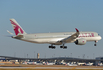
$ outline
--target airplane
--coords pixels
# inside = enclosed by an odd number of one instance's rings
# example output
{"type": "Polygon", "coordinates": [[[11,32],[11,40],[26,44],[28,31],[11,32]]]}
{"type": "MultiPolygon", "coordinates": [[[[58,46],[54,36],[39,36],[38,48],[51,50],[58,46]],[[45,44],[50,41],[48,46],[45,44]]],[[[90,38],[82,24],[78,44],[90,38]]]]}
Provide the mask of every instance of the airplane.
{"type": "Polygon", "coordinates": [[[68,63],[65,65],[72,66],[77,66],[79,65],[75,64],[68,63]]]}
{"type": "MultiPolygon", "coordinates": [[[[85,45],[86,43],[86,42],[90,41],[94,41],[95,42],[94,46],[96,46],[96,42],[97,44],[98,40],[101,40],[101,37],[98,33],[94,32],[78,32],[80,31],[76,28],[75,27],[76,32],[66,32],[52,33],[41,33],[27,34],[23,29],[17,22],[15,19],[10,19],[10,21],[14,30],[15,34],[15,36],[10,36],[12,37],[12,38],[28,42],[42,44],[48,43],[46,44],[52,44],[48,47],[53,49],[57,48],[56,47],[52,45],[61,45],[60,48],[67,49],[67,46],[64,45],[67,43],[73,43],[73,42],[77,45],[85,45]]],[[[7,32],[11,34],[12,35],[14,35],[12,33],[7,30],[7,32]]]]}
{"type": "Polygon", "coordinates": [[[89,63],[91,62],[84,64],[87,66],[92,66],[93,64],[94,63],[89,63]]]}

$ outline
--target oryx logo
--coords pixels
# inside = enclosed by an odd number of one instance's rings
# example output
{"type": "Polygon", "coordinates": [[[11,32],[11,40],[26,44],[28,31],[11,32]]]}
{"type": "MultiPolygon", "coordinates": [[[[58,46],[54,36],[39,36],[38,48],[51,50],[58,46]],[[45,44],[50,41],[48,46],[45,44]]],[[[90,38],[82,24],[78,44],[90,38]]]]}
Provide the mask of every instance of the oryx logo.
{"type": "Polygon", "coordinates": [[[23,31],[18,24],[17,25],[14,21],[10,20],[14,30],[16,35],[21,34],[23,34],[23,31]]]}

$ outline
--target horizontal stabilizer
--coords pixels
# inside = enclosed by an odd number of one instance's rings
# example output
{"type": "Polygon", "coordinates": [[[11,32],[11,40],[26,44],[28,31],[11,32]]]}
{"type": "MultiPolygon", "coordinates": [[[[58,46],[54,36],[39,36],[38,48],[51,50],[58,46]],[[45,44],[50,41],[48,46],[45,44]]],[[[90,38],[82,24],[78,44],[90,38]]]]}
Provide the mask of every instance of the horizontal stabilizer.
{"type": "Polygon", "coordinates": [[[23,35],[19,35],[15,36],[12,36],[12,38],[20,39],[23,38],[23,35]]]}
{"type": "Polygon", "coordinates": [[[14,35],[14,34],[7,30],[8,33],[12,35],[14,35]]]}

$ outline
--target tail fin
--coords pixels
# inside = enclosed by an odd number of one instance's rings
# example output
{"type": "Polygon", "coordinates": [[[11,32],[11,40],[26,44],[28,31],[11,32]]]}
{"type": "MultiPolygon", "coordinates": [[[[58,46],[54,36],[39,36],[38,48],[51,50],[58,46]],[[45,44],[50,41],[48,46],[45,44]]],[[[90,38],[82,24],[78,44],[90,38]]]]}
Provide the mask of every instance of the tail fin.
{"type": "Polygon", "coordinates": [[[22,35],[27,33],[22,29],[22,28],[16,21],[15,19],[10,19],[12,25],[15,33],[17,35],[21,35],[22,33],[22,35]]]}

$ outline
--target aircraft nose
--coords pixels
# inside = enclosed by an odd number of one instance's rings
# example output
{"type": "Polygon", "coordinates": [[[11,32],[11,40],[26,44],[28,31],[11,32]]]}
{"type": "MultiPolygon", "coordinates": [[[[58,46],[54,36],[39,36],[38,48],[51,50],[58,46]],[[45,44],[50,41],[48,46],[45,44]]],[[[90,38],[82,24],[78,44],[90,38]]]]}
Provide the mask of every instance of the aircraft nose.
{"type": "Polygon", "coordinates": [[[99,37],[100,41],[102,38],[100,35],[99,37]]]}

